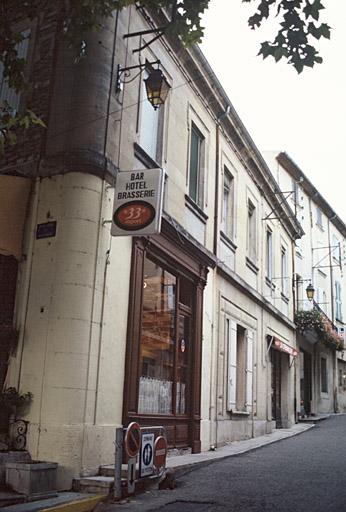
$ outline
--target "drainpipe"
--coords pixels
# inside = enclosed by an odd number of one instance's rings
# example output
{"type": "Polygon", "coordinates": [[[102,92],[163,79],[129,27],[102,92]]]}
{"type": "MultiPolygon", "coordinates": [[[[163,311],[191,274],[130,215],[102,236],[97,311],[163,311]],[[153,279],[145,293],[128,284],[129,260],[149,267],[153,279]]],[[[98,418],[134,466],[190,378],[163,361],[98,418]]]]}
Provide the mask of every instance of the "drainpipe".
{"type": "MultiPolygon", "coordinates": [[[[335,318],[334,295],[333,277],[332,254],[331,247],[330,224],[330,220],[328,217],[327,221],[328,235],[329,254],[330,276],[331,300],[331,311],[332,321],[335,326],[335,318]]],[[[334,413],[338,412],[337,388],[337,351],[335,350],[334,358],[333,363],[333,401],[334,413]]]]}
{"type": "MultiPolygon", "coordinates": [[[[293,321],[295,313],[298,308],[298,304],[295,283],[296,283],[295,276],[295,242],[293,239],[292,244],[292,295],[293,317],[293,321]]],[[[297,382],[296,361],[294,361],[294,378],[293,376],[294,382],[294,420],[297,424],[297,382]]],[[[298,349],[297,334],[296,329],[294,332],[295,336],[295,340],[296,346],[298,349]]]]}

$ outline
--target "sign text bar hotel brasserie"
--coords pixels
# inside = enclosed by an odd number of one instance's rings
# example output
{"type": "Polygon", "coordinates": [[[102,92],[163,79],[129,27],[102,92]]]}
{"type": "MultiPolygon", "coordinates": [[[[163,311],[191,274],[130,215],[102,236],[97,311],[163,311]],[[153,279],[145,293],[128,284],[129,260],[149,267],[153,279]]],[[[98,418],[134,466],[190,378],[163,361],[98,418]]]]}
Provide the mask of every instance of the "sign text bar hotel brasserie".
{"type": "Polygon", "coordinates": [[[133,171],[119,172],[117,176],[116,182],[113,213],[111,233],[114,236],[123,236],[130,235],[135,236],[152,234],[160,232],[161,224],[163,193],[163,170],[159,168],[154,169],[134,170],[133,171]]]}

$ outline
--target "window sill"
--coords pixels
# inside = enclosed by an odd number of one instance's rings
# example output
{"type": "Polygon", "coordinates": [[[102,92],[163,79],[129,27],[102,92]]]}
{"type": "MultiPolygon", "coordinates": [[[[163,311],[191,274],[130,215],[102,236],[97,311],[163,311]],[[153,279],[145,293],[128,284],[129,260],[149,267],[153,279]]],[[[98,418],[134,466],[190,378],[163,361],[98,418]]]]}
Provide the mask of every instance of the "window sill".
{"type": "Polygon", "coordinates": [[[281,294],[281,298],[287,305],[289,302],[289,297],[282,293],[281,294]]]}
{"type": "Polygon", "coordinates": [[[236,251],[237,247],[237,246],[226,233],[221,230],[220,233],[220,239],[234,252],[236,251]]]}
{"type": "Polygon", "coordinates": [[[250,412],[246,411],[231,410],[229,411],[232,416],[247,417],[250,415],[250,412]]]}
{"type": "Polygon", "coordinates": [[[142,162],[145,167],[150,168],[161,168],[160,164],[159,164],[142,148],[139,144],[135,142],[134,145],[134,154],[136,158],[142,162]]]}
{"type": "Polygon", "coordinates": [[[274,283],[270,278],[266,276],[265,279],[266,284],[272,289],[270,290],[274,290],[276,289],[276,285],[274,283]]]}
{"type": "Polygon", "coordinates": [[[185,206],[191,211],[205,224],[207,223],[208,217],[205,213],[189,196],[185,194],[185,206]]]}
{"type": "Polygon", "coordinates": [[[253,262],[250,258],[246,257],[246,265],[250,270],[256,274],[258,274],[259,270],[259,268],[253,262]]]}

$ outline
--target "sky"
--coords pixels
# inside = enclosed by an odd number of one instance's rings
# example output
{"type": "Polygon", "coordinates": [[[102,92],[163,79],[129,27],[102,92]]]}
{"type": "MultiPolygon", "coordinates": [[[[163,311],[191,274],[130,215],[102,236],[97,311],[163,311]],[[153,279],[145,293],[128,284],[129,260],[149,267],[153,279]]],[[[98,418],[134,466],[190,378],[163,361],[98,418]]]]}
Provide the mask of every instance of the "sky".
{"type": "Polygon", "coordinates": [[[323,62],[298,74],[293,67],[283,62],[276,63],[270,56],[265,60],[257,55],[261,41],[274,39],[276,20],[268,22],[262,28],[252,31],[247,24],[247,19],[254,12],[259,0],[245,4],[240,0],[210,0],[210,5],[203,18],[205,34],[201,47],[237,112],[260,151],[286,151],[346,224],[346,165],[344,155],[346,147],[346,58],[344,53],[346,48],[346,0],[323,0],[325,8],[320,19],[332,27],[331,40],[315,41],[323,62]]]}

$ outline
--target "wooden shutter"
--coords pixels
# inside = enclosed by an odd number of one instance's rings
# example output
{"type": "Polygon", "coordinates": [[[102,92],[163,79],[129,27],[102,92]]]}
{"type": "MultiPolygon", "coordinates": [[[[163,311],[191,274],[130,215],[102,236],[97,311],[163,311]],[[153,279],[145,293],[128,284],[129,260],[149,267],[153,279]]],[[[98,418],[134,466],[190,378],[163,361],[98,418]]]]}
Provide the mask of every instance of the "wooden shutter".
{"type": "Polygon", "coordinates": [[[249,413],[252,409],[252,396],[253,392],[252,388],[253,378],[253,346],[254,334],[252,330],[247,330],[246,333],[246,405],[246,409],[249,413]]]}
{"type": "Polygon", "coordinates": [[[227,342],[228,344],[228,410],[235,409],[236,407],[236,391],[237,369],[237,323],[234,321],[226,318],[226,334],[228,338],[227,342]]]}

